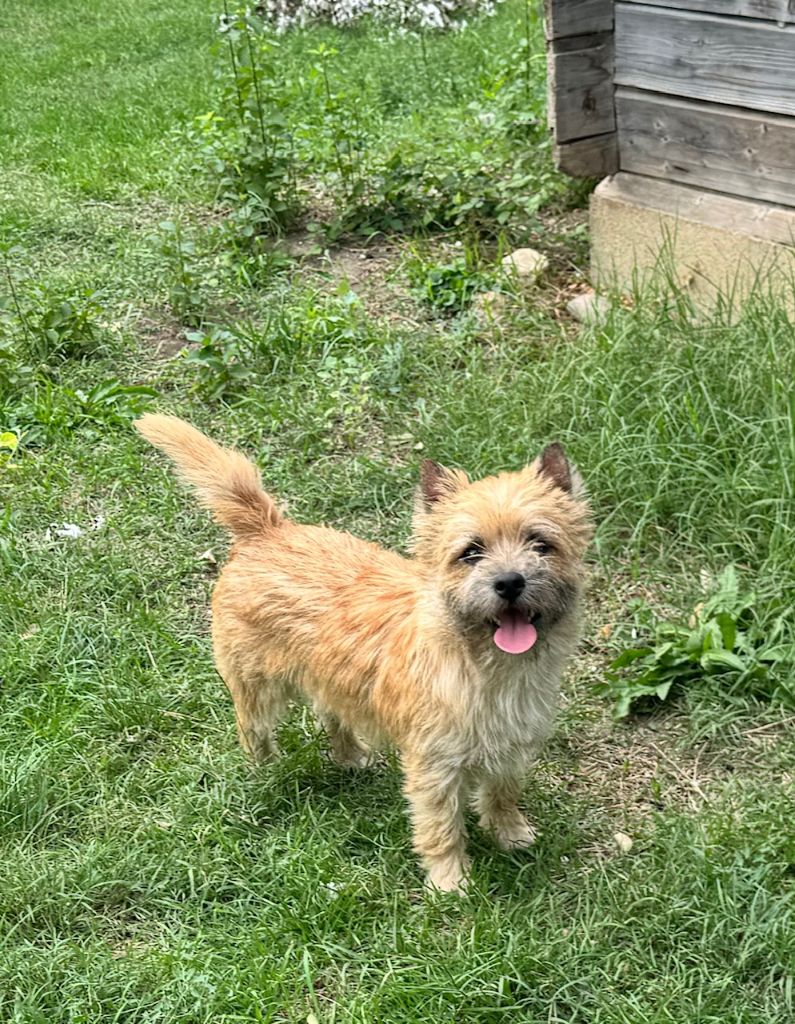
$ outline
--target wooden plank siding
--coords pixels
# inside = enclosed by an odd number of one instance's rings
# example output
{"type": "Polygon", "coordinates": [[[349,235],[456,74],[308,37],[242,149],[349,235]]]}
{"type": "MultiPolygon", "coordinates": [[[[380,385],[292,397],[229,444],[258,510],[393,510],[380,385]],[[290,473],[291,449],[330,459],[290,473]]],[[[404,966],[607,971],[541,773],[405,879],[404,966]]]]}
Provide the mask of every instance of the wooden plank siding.
{"type": "Polygon", "coordinates": [[[549,120],[555,134],[555,142],[562,143],[615,131],[615,119],[613,100],[613,44],[612,35],[565,40],[568,45],[562,51],[556,48],[549,56],[549,120]]]}
{"type": "Polygon", "coordinates": [[[625,0],[625,2],[640,3],[672,9],[706,13],[722,16],[734,16],[760,19],[784,23],[795,23],[795,0],[625,0]]]}
{"type": "Polygon", "coordinates": [[[544,23],[546,40],[552,40],[566,37],[613,31],[613,0],[544,0],[544,23]]]}
{"type": "Polygon", "coordinates": [[[785,114],[795,115],[795,25],[779,25],[769,22],[672,10],[633,2],[618,2],[615,6],[615,84],[696,99],[785,114]]]}
{"type": "Polygon", "coordinates": [[[614,0],[544,0],[548,74],[548,120],[554,136],[553,156],[556,167],[573,177],[598,177],[615,172],[618,168],[615,128],[613,69],[613,30],[614,0]]]}
{"type": "Polygon", "coordinates": [[[619,87],[615,96],[620,170],[652,177],[795,207],[795,118],[754,112],[713,104],[673,98],[619,87]]]}
{"type": "Polygon", "coordinates": [[[556,142],[553,147],[553,156],[556,167],[570,176],[579,178],[602,177],[615,173],[618,169],[617,135],[614,131],[609,133],[560,144],[556,142]]]}

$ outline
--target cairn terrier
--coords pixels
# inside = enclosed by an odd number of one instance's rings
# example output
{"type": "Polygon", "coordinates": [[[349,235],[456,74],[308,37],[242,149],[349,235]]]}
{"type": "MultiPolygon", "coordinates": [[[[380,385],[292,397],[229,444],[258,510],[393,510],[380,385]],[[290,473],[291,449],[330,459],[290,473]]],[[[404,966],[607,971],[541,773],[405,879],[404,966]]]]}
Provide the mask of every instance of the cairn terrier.
{"type": "Polygon", "coordinates": [[[262,486],[257,468],[240,453],[222,448],[179,418],[146,414],[134,424],[144,437],[166,453],[233,538],[231,554],[214,590],[212,632],[216,665],[234,700],[241,746],[258,762],[275,754],[273,730],[291,698],[305,694],[326,728],[334,758],[347,766],[367,763],[369,749],[390,741],[399,752],[413,827],[413,845],[425,868],[428,886],[451,892],[465,887],[468,868],[464,814],[468,801],[499,844],[506,849],[530,846],[536,834],[517,804],[523,770],[551,730],[562,672],[576,642],[583,577],[582,559],[591,531],[581,483],[559,444],[551,444],[526,468],[471,482],[465,473],[424,461],[416,500],[411,559],[327,527],[299,525],[284,517],[262,486]]]}

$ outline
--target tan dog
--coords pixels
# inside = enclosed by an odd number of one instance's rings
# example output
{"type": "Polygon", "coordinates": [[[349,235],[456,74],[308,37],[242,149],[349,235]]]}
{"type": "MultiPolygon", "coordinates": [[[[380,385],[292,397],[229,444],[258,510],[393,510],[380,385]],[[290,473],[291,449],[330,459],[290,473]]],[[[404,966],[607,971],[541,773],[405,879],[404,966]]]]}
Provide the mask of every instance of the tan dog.
{"type": "Polygon", "coordinates": [[[242,454],[222,448],[178,418],[148,414],[135,423],[141,434],[170,457],[235,541],[214,593],[212,627],[216,664],[234,700],[241,744],[257,761],[274,754],[273,728],[291,698],[301,691],[312,700],[328,732],[334,757],[344,764],[363,764],[368,756],[358,737],[373,745],[391,741],[399,749],[413,824],[414,846],[426,867],[429,885],[446,891],[462,888],[466,874],[464,811],[469,797],[482,823],[505,849],[532,844],[535,832],[517,806],[522,771],[551,729],[562,670],[576,643],[583,554],[591,531],[579,482],[559,444],[549,445],[531,467],[470,483],[465,474],[425,461],[415,510],[413,560],[326,527],[298,525],[284,518],[262,487],[258,471],[242,454]]]}

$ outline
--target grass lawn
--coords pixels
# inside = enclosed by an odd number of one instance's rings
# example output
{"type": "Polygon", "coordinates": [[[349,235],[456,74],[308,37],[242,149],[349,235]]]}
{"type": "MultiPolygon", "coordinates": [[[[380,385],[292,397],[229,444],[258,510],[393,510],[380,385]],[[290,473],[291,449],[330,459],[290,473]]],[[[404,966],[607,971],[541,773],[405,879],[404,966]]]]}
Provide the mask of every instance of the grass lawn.
{"type": "MultiPolygon", "coordinates": [[[[795,1015],[794,681],[784,667],[765,685],[698,678],[657,711],[618,722],[595,687],[618,652],[643,638],[642,612],[686,620],[710,577],[736,564],[759,630],[792,645],[790,608],[795,594],[795,345],[792,322],[762,295],[737,319],[702,319],[652,293],[615,307],[603,327],[582,329],[561,312],[587,266],[582,189],[553,172],[542,128],[543,42],[538,19],[510,0],[493,20],[451,37],[389,37],[372,29],[299,31],[283,38],[276,60],[301,120],[294,137],[308,216],[276,246],[258,247],[198,165],[203,136],[194,120],[219,107],[213,5],[201,0],[4,0],[0,25],[0,430],[21,438],[0,462],[0,1020],[18,1022],[186,1022],[544,1022],[564,1024],[785,1024],[795,1015]],[[227,542],[129,425],[142,407],[174,412],[251,453],[295,519],[326,522],[399,547],[405,544],[417,464],[426,454],[479,474],[522,465],[550,438],[564,441],[588,482],[597,523],[584,643],[567,679],[558,731],[526,787],[525,802],[542,835],[530,854],[502,855],[472,826],[473,886],[465,899],[423,895],[392,754],[353,774],[329,764],[312,716],[298,708],[282,729],[283,759],[269,769],[251,769],[237,748],[231,704],[211,665],[207,599],[227,542]],[[374,151],[402,154],[400,208],[413,217],[448,187],[433,161],[460,174],[470,192],[451,186],[446,234],[401,225],[371,240],[341,229],[338,245],[305,226],[358,195],[357,175],[374,151]],[[513,288],[498,316],[438,314],[495,277],[500,253],[530,243],[551,255],[548,279],[530,293],[513,288]],[[505,126],[499,102],[517,80],[523,114],[505,126]],[[345,127],[346,101],[357,109],[356,130],[345,127]],[[333,100],[321,89],[326,60],[333,100]]],[[[363,200],[362,230],[385,209],[386,184],[363,200]]]]}

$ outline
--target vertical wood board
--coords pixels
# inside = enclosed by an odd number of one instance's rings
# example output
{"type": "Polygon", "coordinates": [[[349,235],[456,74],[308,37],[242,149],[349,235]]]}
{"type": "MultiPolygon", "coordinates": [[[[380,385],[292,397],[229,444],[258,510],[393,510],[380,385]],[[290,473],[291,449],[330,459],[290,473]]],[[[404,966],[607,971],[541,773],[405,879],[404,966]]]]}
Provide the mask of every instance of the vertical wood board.
{"type": "Polygon", "coordinates": [[[547,40],[611,31],[613,26],[613,0],[544,0],[544,26],[547,40]]]}
{"type": "Polygon", "coordinates": [[[562,144],[555,143],[553,147],[553,156],[556,167],[564,173],[577,178],[602,177],[613,174],[618,170],[618,155],[615,131],[603,135],[593,136],[562,144]]]}
{"type": "Polygon", "coordinates": [[[605,41],[591,47],[550,53],[548,62],[549,78],[549,119],[558,144],[589,136],[607,133],[615,129],[615,118],[613,104],[613,52],[612,37],[608,36],[605,41]]]}

